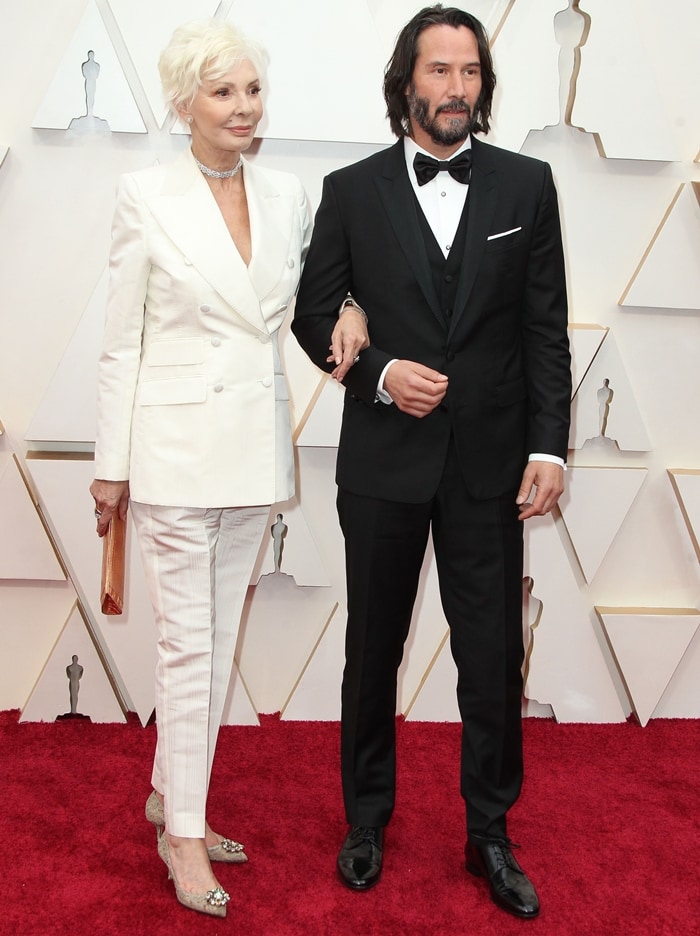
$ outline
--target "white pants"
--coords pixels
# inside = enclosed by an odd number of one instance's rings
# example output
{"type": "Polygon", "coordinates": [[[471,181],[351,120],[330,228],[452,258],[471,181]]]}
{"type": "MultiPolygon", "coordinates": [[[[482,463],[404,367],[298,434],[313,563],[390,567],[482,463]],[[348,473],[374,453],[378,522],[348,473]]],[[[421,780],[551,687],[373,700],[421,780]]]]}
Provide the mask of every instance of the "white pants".
{"type": "Polygon", "coordinates": [[[215,748],[230,678],[244,599],[269,515],[269,506],[234,508],[197,508],[156,506],[130,502],[159,635],[156,674],[156,701],[157,743],[152,778],[153,787],[165,796],[166,829],[175,836],[204,838],[207,794],[215,748]]]}

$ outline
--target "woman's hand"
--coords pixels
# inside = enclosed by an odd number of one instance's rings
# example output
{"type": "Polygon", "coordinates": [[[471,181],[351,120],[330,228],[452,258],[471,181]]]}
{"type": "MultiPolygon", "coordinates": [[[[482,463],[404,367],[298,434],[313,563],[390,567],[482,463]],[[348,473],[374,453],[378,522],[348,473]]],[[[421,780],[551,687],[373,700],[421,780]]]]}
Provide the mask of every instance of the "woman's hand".
{"type": "Polygon", "coordinates": [[[95,515],[97,519],[97,530],[98,536],[103,537],[107,531],[112,517],[118,509],[121,519],[126,519],[129,499],[129,481],[111,481],[95,479],[91,485],[89,490],[95,501],[95,515]]]}
{"type": "Polygon", "coordinates": [[[327,359],[328,362],[333,362],[337,365],[330,375],[335,379],[341,382],[356,361],[357,355],[370,345],[366,318],[363,313],[349,305],[344,307],[333,330],[330,348],[331,352],[327,359]]]}

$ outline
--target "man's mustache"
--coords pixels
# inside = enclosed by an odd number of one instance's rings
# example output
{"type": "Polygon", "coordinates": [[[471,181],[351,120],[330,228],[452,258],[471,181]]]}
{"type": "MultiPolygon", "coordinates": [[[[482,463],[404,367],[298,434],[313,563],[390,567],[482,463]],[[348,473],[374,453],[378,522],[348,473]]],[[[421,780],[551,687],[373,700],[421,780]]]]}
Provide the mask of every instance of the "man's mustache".
{"type": "Polygon", "coordinates": [[[458,114],[465,113],[470,116],[471,112],[471,109],[466,101],[455,101],[439,106],[436,110],[436,114],[443,113],[453,113],[458,114]]]}

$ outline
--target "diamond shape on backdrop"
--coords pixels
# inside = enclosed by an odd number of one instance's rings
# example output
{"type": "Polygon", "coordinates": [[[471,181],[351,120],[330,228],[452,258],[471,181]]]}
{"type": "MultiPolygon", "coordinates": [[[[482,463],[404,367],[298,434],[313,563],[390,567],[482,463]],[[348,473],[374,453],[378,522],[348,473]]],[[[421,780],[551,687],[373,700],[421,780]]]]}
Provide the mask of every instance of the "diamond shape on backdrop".
{"type": "Polygon", "coordinates": [[[4,664],[4,674],[0,686],[0,710],[16,709],[21,707],[29,697],[44,664],[62,631],[76,601],[76,593],[70,582],[66,580],[59,582],[43,582],[39,585],[32,581],[0,582],[0,659],[4,664]]]}
{"type": "Polygon", "coordinates": [[[620,700],[624,695],[622,688],[616,690],[617,668],[604,642],[600,640],[594,625],[595,619],[575,572],[575,559],[571,554],[571,546],[561,520],[550,515],[528,519],[525,529],[525,575],[532,579],[532,592],[542,604],[531,653],[525,695],[528,700],[552,707],[558,722],[623,722],[629,710],[624,710],[620,700]]]}
{"type": "Polygon", "coordinates": [[[65,575],[21,473],[17,461],[13,456],[0,471],[0,526],[6,534],[0,540],[0,579],[65,581],[65,575]]]}
{"type": "MultiPolygon", "coordinates": [[[[366,5],[374,22],[382,44],[384,56],[382,71],[392,52],[399,33],[418,8],[407,5],[407,0],[363,0],[349,0],[362,5],[366,5]]],[[[513,6],[513,0],[470,0],[468,7],[470,13],[483,24],[491,38],[492,43],[495,42],[513,6]]]]}
{"type": "Polygon", "coordinates": [[[569,448],[590,450],[594,453],[615,455],[618,450],[631,451],[650,451],[651,443],[612,332],[608,332],[588,370],[582,380],[572,402],[569,448]]]}
{"type": "Polygon", "coordinates": [[[160,4],[157,16],[149,16],[146,29],[144,22],[144,8],[142,0],[107,0],[125,43],[158,126],[162,126],[169,109],[164,100],[157,65],[160,54],[167,44],[175,28],[190,21],[207,19],[213,16],[219,4],[217,0],[168,0],[167,4],[160,4]]]}
{"type": "Polygon", "coordinates": [[[592,581],[631,507],[647,475],[647,468],[612,468],[573,466],[568,470],[567,487],[559,502],[562,517],[587,582],[592,581]]]}
{"type": "Polygon", "coordinates": [[[700,469],[668,469],[668,473],[693,545],[697,558],[700,563],[700,469]]]}
{"type": "Polygon", "coordinates": [[[570,323],[568,329],[571,354],[572,388],[572,397],[576,395],[579,387],[608,332],[608,327],[595,324],[576,324],[570,323]]]}
{"type": "MultiPolygon", "coordinates": [[[[418,8],[407,4],[407,0],[350,0],[350,2],[365,3],[373,18],[384,45],[388,60],[399,32],[418,8]]],[[[468,7],[470,13],[480,20],[492,38],[498,34],[498,30],[513,4],[513,0],[470,0],[468,7]]]]}
{"type": "Polygon", "coordinates": [[[335,380],[329,377],[323,377],[316,393],[309,403],[304,417],[299,425],[295,440],[296,446],[304,446],[337,448],[339,442],[340,430],[344,400],[344,388],[335,380]]]}
{"type": "Polygon", "coordinates": [[[700,609],[642,609],[597,607],[596,611],[606,631],[634,709],[642,726],[647,724],[700,625],[700,609]]]}
{"type": "Polygon", "coordinates": [[[93,292],[87,305],[25,434],[25,440],[43,442],[94,442],[96,425],[97,367],[103,333],[109,275],[106,267],[93,292]]]}
{"type": "Polygon", "coordinates": [[[236,663],[234,662],[230,681],[222,715],[222,725],[259,725],[259,721],[251,695],[236,663]]]}
{"type": "Polygon", "coordinates": [[[619,302],[620,306],[630,306],[675,309],[700,309],[700,189],[700,183],[692,182],[680,186],[619,302]]]}
{"type": "Polygon", "coordinates": [[[265,0],[235,0],[227,15],[228,19],[252,37],[261,39],[270,56],[264,93],[265,113],[259,129],[259,136],[292,140],[315,140],[375,143],[388,143],[392,141],[381,90],[381,78],[387,58],[386,42],[379,34],[373,18],[364,1],[344,4],[342,15],[343,28],[338,30],[338,12],[336,5],[323,0],[265,0]],[[352,70],[352,107],[344,106],[337,83],[326,78],[346,66],[352,70]],[[352,64],[353,55],[361,56],[352,64]],[[299,23],[307,24],[305,28],[299,29],[299,23]]]}
{"type": "Polygon", "coordinates": [[[332,591],[328,588],[300,587],[290,575],[278,572],[263,576],[255,588],[249,589],[243,614],[237,648],[236,659],[256,712],[277,712],[282,711],[322,634],[336,604],[332,591]],[[259,665],[264,659],[266,666],[259,665]]]}
{"type": "Polygon", "coordinates": [[[281,719],[286,720],[309,720],[336,721],[340,719],[340,691],[344,661],[345,627],[345,615],[339,612],[340,606],[335,603],[316,643],[313,647],[295,685],[281,709],[281,719]]]}
{"type": "Polygon", "coordinates": [[[521,150],[530,130],[558,124],[560,120],[559,89],[559,58],[561,49],[555,38],[554,19],[556,13],[566,8],[566,0],[540,0],[535,4],[510,4],[508,15],[492,43],[494,64],[498,79],[493,102],[493,129],[489,132],[488,141],[515,152],[521,150]]]}
{"type": "Polygon", "coordinates": [[[52,722],[59,716],[71,712],[70,683],[66,668],[73,665],[73,656],[77,656],[77,664],[84,669],[77,683],[77,712],[88,717],[94,722],[122,722],[126,720],[76,603],[73,608],[52,650],[22,711],[20,722],[48,721],[52,722]]]}
{"type": "Polygon", "coordinates": [[[54,78],[32,122],[33,128],[70,129],[76,133],[89,132],[120,132],[145,133],[146,129],[110,37],[96,5],[93,0],[87,6],[78,27],[66,49],[54,78]]]}
{"type": "Polygon", "coordinates": [[[644,14],[636,0],[585,0],[584,9],[590,18],[591,26],[586,42],[581,48],[581,61],[571,119],[571,125],[595,134],[600,142],[601,155],[612,158],[673,161],[681,158],[664,93],[654,70],[648,62],[657,60],[659,53],[656,45],[650,45],[644,27],[644,14]],[[650,133],[649,114],[654,114],[654,128],[650,133]]]}
{"type": "Polygon", "coordinates": [[[146,724],[154,708],[154,675],[157,656],[155,625],[132,523],[127,525],[127,552],[126,589],[124,613],[118,616],[104,616],[100,609],[100,592],[102,545],[95,532],[94,505],[88,489],[94,475],[92,458],[84,457],[33,457],[28,459],[27,466],[44,506],[46,518],[55,533],[58,546],[67,564],[77,591],[90,618],[109,665],[114,667],[112,675],[124,691],[131,708],[138,713],[142,723],[146,724]]]}
{"type": "Polygon", "coordinates": [[[268,535],[264,536],[250,583],[255,586],[261,577],[280,571],[292,579],[296,586],[330,586],[331,582],[327,571],[297,499],[295,496],[288,501],[275,504],[271,507],[267,529],[268,535]],[[280,522],[287,529],[274,530],[279,515],[283,518],[280,522]],[[281,545],[281,555],[275,555],[281,545]],[[280,570],[276,570],[276,564],[279,560],[280,570]]]}

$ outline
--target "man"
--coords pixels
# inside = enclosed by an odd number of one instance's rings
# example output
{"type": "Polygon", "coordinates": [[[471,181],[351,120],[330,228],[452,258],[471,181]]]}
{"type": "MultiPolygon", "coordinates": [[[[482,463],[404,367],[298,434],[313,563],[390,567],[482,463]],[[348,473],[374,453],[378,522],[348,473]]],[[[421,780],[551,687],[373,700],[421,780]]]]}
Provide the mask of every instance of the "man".
{"type": "Polygon", "coordinates": [[[492,898],[501,908],[526,919],[540,912],[536,891],[512,855],[505,815],[519,795],[522,778],[521,706],[523,645],[521,616],[523,520],[550,511],[562,491],[569,422],[570,380],[564,264],[555,189],[547,164],[482,144],[470,133],[488,130],[495,77],[484,28],[462,10],[437,6],[422,10],[403,28],[385,75],[384,92],[397,145],[327,177],[296,305],[294,332],[313,361],[342,378],[347,389],[337,463],[338,509],[346,547],[348,614],[342,698],[341,753],[344,799],[350,830],[337,859],[342,882],[363,891],[380,880],[384,831],[394,808],[396,686],[428,536],[432,530],[442,600],[458,672],[457,694],[463,726],[461,789],[467,808],[466,869],[487,878],[492,898]],[[362,314],[366,312],[370,344],[355,357],[362,314]],[[346,338],[331,335],[340,308],[346,338]]]}

